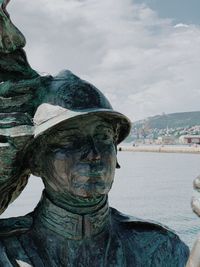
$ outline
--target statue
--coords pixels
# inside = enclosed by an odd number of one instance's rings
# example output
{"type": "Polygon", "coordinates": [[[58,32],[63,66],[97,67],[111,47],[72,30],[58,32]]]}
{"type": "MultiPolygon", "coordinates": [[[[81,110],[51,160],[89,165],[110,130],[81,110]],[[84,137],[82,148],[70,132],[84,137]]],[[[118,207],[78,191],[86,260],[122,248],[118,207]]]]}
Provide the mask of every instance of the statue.
{"type": "Polygon", "coordinates": [[[179,238],[176,234],[164,226],[151,222],[141,220],[121,213],[108,205],[108,195],[114,179],[115,168],[119,167],[116,156],[117,152],[117,146],[128,135],[131,125],[129,119],[122,114],[113,110],[108,100],[97,88],[66,70],[54,77],[50,76],[41,77],[28,65],[23,49],[25,42],[22,35],[11,22],[5,8],[8,1],[0,1],[0,31],[1,35],[0,44],[0,168],[0,208],[1,214],[10,203],[16,199],[26,185],[29,175],[33,174],[42,178],[45,187],[41,200],[33,212],[22,217],[5,219],[0,220],[0,267],[10,266],[59,267],[73,266],[124,267],[136,266],[171,267],[185,266],[189,252],[188,248],[179,238]]]}

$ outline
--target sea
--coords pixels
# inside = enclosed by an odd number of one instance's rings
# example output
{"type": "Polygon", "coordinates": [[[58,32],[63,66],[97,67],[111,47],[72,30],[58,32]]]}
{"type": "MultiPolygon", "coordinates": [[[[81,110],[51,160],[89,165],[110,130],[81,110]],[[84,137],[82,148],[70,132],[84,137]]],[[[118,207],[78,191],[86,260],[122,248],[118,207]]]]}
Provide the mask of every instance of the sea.
{"type": "MultiPolygon", "coordinates": [[[[111,206],[126,214],[132,215],[141,219],[154,221],[162,224],[175,231],[185,243],[191,247],[200,231],[200,218],[193,213],[190,206],[191,197],[200,195],[200,193],[194,192],[193,187],[193,181],[200,173],[200,154],[157,153],[145,152],[132,152],[118,151],[118,160],[121,168],[116,170],[115,179],[113,186],[109,195],[109,202],[111,206]]],[[[28,184],[16,201],[12,203],[9,207],[0,217],[3,218],[20,216],[32,211],[39,201],[43,189],[43,185],[40,178],[31,176],[28,184]]]]}

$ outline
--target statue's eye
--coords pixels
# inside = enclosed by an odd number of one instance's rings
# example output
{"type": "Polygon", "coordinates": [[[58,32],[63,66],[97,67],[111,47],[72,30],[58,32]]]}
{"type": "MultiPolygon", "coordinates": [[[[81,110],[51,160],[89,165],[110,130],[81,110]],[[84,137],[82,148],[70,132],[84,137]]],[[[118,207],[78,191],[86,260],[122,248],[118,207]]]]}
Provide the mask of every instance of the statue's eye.
{"type": "Polygon", "coordinates": [[[109,132],[105,133],[98,134],[95,136],[95,140],[101,142],[108,143],[113,142],[113,135],[110,133],[109,132]]]}
{"type": "Polygon", "coordinates": [[[55,153],[61,152],[59,153],[65,153],[67,151],[77,150],[81,148],[84,143],[84,139],[81,137],[76,137],[72,136],[74,137],[66,137],[60,140],[58,140],[58,142],[51,145],[50,146],[50,150],[55,153]]]}

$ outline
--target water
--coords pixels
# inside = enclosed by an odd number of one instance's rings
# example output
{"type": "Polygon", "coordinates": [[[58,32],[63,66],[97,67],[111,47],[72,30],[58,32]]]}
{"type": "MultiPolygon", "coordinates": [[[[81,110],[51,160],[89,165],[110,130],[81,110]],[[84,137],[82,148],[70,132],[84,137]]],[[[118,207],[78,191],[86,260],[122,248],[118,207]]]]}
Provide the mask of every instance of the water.
{"type": "MultiPolygon", "coordinates": [[[[184,242],[191,246],[200,230],[200,219],[192,213],[190,206],[190,201],[191,197],[194,193],[192,187],[192,182],[194,178],[200,174],[200,155],[190,154],[147,153],[119,152],[117,156],[122,169],[116,170],[115,182],[111,191],[109,199],[110,205],[127,214],[133,215],[140,218],[158,221],[166,225],[175,230],[184,242]]],[[[39,200],[43,186],[40,178],[35,177],[31,177],[28,185],[19,198],[13,203],[9,207],[0,218],[6,217],[23,215],[32,210],[39,200]]]]}

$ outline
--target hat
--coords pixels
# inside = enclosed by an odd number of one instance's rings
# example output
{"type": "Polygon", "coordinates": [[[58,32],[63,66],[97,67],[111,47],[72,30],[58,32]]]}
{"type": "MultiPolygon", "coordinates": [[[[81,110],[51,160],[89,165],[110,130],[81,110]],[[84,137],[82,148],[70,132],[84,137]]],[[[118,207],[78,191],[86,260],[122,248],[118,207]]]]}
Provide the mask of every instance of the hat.
{"type": "Polygon", "coordinates": [[[90,116],[96,116],[107,121],[114,126],[116,126],[118,131],[117,144],[124,140],[130,132],[131,124],[130,120],[124,115],[114,110],[109,102],[102,92],[89,83],[81,79],[68,70],[65,70],[52,79],[46,94],[42,102],[43,102],[38,108],[35,114],[34,119],[35,132],[34,137],[36,138],[42,134],[46,134],[54,130],[55,127],[62,124],[66,124],[72,120],[90,116]]]}

